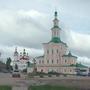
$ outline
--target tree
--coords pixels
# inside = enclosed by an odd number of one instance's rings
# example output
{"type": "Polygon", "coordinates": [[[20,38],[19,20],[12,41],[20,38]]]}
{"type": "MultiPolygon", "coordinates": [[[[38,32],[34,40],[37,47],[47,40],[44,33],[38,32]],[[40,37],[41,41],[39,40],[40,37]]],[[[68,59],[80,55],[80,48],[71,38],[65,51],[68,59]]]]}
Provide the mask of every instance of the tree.
{"type": "Polygon", "coordinates": [[[9,72],[11,69],[11,61],[12,61],[10,57],[8,58],[7,59],[6,64],[6,68],[9,72]]]}
{"type": "Polygon", "coordinates": [[[18,70],[18,66],[19,65],[15,64],[15,70],[18,70]]]}

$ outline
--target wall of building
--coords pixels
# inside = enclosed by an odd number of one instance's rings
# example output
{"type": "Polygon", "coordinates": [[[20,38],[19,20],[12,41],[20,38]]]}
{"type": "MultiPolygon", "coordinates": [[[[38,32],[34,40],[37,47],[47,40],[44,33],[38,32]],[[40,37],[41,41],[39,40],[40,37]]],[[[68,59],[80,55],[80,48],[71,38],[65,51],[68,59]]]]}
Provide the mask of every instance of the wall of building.
{"type": "Polygon", "coordinates": [[[43,69],[43,72],[48,73],[49,72],[53,72],[51,71],[56,72],[63,74],[76,74],[75,69],[77,68],[75,67],[64,67],[56,66],[58,67],[54,66],[49,67],[51,66],[38,66],[37,69],[40,73],[43,69]]]}

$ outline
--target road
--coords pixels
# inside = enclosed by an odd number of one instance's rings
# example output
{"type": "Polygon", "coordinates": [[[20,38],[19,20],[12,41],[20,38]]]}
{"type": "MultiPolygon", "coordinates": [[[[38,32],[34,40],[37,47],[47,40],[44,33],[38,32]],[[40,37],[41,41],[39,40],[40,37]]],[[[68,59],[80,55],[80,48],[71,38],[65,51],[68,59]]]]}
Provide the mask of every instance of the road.
{"type": "Polygon", "coordinates": [[[28,86],[26,85],[29,85],[25,82],[27,81],[25,80],[23,75],[22,74],[21,78],[12,78],[12,75],[9,73],[0,73],[0,85],[9,85],[13,86],[12,89],[13,90],[28,90],[28,86]]]}
{"type": "Polygon", "coordinates": [[[68,77],[70,76],[66,77],[60,77],[62,76],[58,77],[47,77],[41,78],[37,77],[30,79],[25,79],[25,76],[23,75],[22,74],[21,78],[12,78],[11,74],[7,73],[0,73],[0,85],[9,85],[13,86],[13,90],[15,90],[16,87],[16,90],[27,90],[27,87],[31,85],[42,85],[46,84],[53,85],[59,85],[70,86],[74,87],[83,88],[85,90],[90,90],[90,77],[80,77],[74,76],[70,77],[72,76],[68,77]]]}

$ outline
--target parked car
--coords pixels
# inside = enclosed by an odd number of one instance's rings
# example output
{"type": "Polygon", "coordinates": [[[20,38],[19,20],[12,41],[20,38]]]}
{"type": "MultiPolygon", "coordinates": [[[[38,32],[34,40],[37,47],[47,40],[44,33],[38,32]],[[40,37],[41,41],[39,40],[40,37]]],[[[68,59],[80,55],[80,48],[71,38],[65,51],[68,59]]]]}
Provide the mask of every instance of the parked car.
{"type": "Polygon", "coordinates": [[[18,70],[14,70],[12,73],[12,77],[20,77],[21,75],[20,76],[20,71],[18,70]]]}
{"type": "Polygon", "coordinates": [[[89,71],[88,76],[90,76],[90,72],[89,71]]]}
{"type": "Polygon", "coordinates": [[[78,76],[88,76],[88,74],[86,70],[79,70],[77,73],[78,76]]]}
{"type": "Polygon", "coordinates": [[[49,72],[48,73],[49,76],[54,75],[58,76],[57,77],[61,74],[60,73],[53,71],[49,72]]]}

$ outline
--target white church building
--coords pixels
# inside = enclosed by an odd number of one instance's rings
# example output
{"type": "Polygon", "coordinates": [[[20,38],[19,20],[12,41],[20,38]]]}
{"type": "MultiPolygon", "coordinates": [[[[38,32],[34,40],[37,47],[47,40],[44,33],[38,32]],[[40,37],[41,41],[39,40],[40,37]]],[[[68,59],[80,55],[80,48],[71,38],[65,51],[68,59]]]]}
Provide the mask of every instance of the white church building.
{"type": "Polygon", "coordinates": [[[27,63],[30,59],[29,55],[28,54],[24,48],[22,53],[21,51],[20,54],[17,50],[17,48],[15,48],[14,55],[13,54],[14,59],[12,63],[13,65],[13,69],[15,69],[15,65],[17,65],[19,70],[21,70],[21,71],[27,68],[27,63]]]}
{"type": "Polygon", "coordinates": [[[62,41],[61,40],[60,36],[61,32],[61,28],[59,26],[58,14],[56,10],[54,14],[53,27],[51,29],[52,34],[51,39],[49,42],[45,43],[43,43],[44,51],[44,55],[42,56],[36,57],[36,63],[37,71],[39,72],[43,71],[43,72],[47,73],[51,71],[58,72],[58,73],[71,74],[76,74],[76,67],[77,57],[71,54],[72,53],[68,51],[68,47],[67,44],[62,41]]]}

